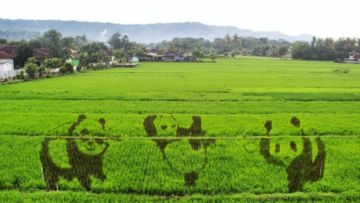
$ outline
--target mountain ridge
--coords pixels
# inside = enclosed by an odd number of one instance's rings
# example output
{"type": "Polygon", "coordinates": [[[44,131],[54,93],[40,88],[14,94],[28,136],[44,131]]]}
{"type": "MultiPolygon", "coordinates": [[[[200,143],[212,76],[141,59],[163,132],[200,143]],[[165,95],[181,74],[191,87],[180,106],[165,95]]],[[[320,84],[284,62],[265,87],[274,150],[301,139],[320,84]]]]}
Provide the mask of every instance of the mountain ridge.
{"type": "Polygon", "coordinates": [[[310,41],[313,36],[305,34],[294,36],[284,34],[278,31],[255,31],[248,29],[243,29],[232,26],[223,26],[209,25],[197,22],[163,23],[141,24],[119,24],[107,22],[89,22],[72,20],[68,21],[62,20],[31,20],[19,19],[13,20],[0,18],[0,38],[4,38],[10,40],[30,39],[38,36],[50,29],[55,29],[62,33],[65,36],[73,36],[85,34],[89,39],[99,41],[106,41],[113,33],[118,32],[128,35],[130,39],[141,43],[155,43],[167,40],[171,40],[176,37],[185,37],[202,38],[210,40],[220,37],[226,36],[227,34],[232,35],[236,34],[243,37],[257,37],[255,38],[265,37],[271,39],[281,39],[292,42],[295,41],[310,41]]]}

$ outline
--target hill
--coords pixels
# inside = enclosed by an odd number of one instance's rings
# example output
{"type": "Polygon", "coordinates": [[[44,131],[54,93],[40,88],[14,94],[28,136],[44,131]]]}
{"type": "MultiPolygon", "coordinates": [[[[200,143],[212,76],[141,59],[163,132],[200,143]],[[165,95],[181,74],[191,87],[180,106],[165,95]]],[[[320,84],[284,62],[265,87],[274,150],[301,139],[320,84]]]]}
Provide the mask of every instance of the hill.
{"type": "Polygon", "coordinates": [[[223,37],[228,34],[232,35],[236,34],[240,36],[259,37],[266,37],[270,39],[283,39],[289,41],[307,41],[311,40],[311,35],[306,35],[292,36],[286,35],[280,32],[256,32],[251,30],[238,28],[231,26],[213,26],[195,22],[175,23],[140,24],[136,25],[130,25],[109,23],[93,22],[68,21],[52,20],[18,20],[0,19],[0,38],[4,38],[10,40],[30,39],[39,36],[44,32],[50,29],[55,29],[61,32],[65,36],[73,36],[86,34],[89,39],[100,41],[106,41],[113,33],[118,32],[128,35],[132,40],[143,43],[153,43],[165,40],[170,40],[176,37],[185,37],[204,38],[210,40],[219,37],[223,37]]]}

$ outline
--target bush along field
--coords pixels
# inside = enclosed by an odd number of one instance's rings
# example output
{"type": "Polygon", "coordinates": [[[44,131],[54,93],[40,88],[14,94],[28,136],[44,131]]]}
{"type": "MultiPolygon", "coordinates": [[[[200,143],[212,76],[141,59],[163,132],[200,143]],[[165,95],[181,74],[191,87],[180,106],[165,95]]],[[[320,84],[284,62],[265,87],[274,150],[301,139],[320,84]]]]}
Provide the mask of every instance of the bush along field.
{"type": "Polygon", "coordinates": [[[360,65],[338,63],[295,61],[264,58],[242,58],[227,60],[220,60],[216,63],[144,63],[137,69],[112,69],[21,83],[0,85],[0,202],[213,202],[360,202],[360,196],[360,79],[360,65]],[[335,71],[344,69],[349,71],[335,71]]]}

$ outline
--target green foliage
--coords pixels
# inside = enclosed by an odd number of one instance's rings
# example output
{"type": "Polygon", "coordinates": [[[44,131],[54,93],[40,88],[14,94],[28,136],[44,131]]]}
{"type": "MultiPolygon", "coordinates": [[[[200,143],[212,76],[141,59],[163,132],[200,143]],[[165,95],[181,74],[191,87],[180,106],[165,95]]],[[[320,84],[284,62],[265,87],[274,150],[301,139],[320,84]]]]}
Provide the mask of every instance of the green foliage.
{"type": "Polygon", "coordinates": [[[287,42],[283,40],[271,40],[264,38],[240,37],[236,35],[232,36],[228,35],[223,38],[217,38],[212,41],[206,40],[202,38],[176,38],[171,41],[167,42],[161,42],[155,45],[150,45],[163,51],[170,51],[176,53],[186,53],[197,52],[200,50],[206,55],[217,54],[234,57],[239,54],[247,55],[264,56],[282,56],[286,54],[288,50],[291,43],[287,42]]]}
{"type": "Polygon", "coordinates": [[[62,66],[61,60],[57,58],[49,58],[44,60],[44,64],[45,68],[49,69],[53,69],[58,68],[62,66]]]}
{"type": "Polygon", "coordinates": [[[28,59],[29,58],[33,56],[33,51],[28,42],[24,41],[21,41],[17,46],[16,58],[14,59],[15,67],[16,68],[20,68],[24,67],[25,64],[28,59]]]}
{"type": "Polygon", "coordinates": [[[59,68],[62,64],[61,65],[61,60],[57,58],[48,58],[50,59],[46,59],[45,58],[44,63],[45,68],[52,69],[59,68]]]}
{"type": "Polygon", "coordinates": [[[34,79],[36,75],[39,71],[39,67],[36,63],[36,61],[35,57],[30,57],[27,61],[24,68],[26,73],[28,74],[30,78],[34,79]]]}
{"type": "Polygon", "coordinates": [[[20,71],[18,75],[17,74],[16,79],[21,80],[25,79],[24,78],[24,71],[20,71]]]}
{"type": "Polygon", "coordinates": [[[194,58],[199,58],[200,59],[204,57],[204,53],[199,49],[196,49],[198,50],[194,50],[192,53],[192,56],[196,57],[194,58]]]}
{"type": "Polygon", "coordinates": [[[360,45],[355,39],[347,38],[341,38],[336,41],[330,38],[323,39],[314,37],[311,43],[305,42],[295,42],[292,47],[292,57],[296,59],[315,60],[338,60],[336,59],[342,60],[348,57],[350,52],[357,51],[359,50],[360,45]]]}
{"type": "Polygon", "coordinates": [[[81,55],[80,60],[82,65],[85,66],[89,64],[94,63],[105,62],[109,60],[106,55],[105,52],[107,49],[107,48],[104,43],[96,42],[92,42],[94,43],[87,44],[81,47],[81,55]]]}
{"type": "Polygon", "coordinates": [[[117,60],[123,61],[126,62],[128,57],[130,56],[122,49],[115,49],[114,51],[113,49],[113,54],[117,60]]]}
{"type": "Polygon", "coordinates": [[[61,43],[63,48],[69,48],[67,49],[75,48],[75,38],[71,37],[65,37],[61,39],[61,43]]]}
{"type": "Polygon", "coordinates": [[[51,53],[54,57],[60,57],[61,53],[62,46],[61,42],[62,34],[57,31],[53,29],[51,29],[43,34],[43,38],[45,47],[49,48],[51,53]]]}
{"type": "Polygon", "coordinates": [[[69,73],[73,73],[74,71],[73,67],[71,63],[65,63],[64,66],[61,67],[59,71],[60,71],[60,73],[64,74],[69,73]]]}
{"type": "Polygon", "coordinates": [[[108,42],[114,50],[115,49],[125,49],[129,48],[130,43],[129,39],[127,35],[122,36],[120,33],[114,33],[110,38],[108,42]]]}
{"type": "Polygon", "coordinates": [[[141,45],[130,41],[127,35],[122,36],[120,33],[115,33],[109,38],[108,42],[113,50],[114,50],[113,55],[119,60],[123,61],[127,61],[129,57],[136,55],[137,56],[141,56],[145,54],[146,52],[145,48],[141,45]]]}

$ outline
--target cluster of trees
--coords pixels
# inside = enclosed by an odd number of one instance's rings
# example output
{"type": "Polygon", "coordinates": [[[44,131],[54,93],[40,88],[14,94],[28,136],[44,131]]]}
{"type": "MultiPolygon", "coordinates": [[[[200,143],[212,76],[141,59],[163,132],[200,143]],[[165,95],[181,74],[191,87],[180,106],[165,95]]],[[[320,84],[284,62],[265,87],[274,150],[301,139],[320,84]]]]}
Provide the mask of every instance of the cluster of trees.
{"type": "Polygon", "coordinates": [[[283,40],[270,40],[266,38],[240,37],[236,35],[232,36],[228,35],[223,38],[217,38],[212,41],[206,40],[202,38],[176,38],[171,41],[166,41],[155,44],[150,44],[149,47],[161,50],[171,51],[177,53],[192,52],[198,55],[202,54],[206,56],[216,55],[233,56],[241,54],[242,55],[269,56],[279,57],[283,56],[288,53],[291,43],[283,40]]]}
{"type": "Polygon", "coordinates": [[[82,46],[86,44],[87,40],[85,36],[67,37],[63,38],[61,33],[60,33],[55,30],[50,30],[45,32],[42,36],[28,41],[24,40],[20,41],[14,41],[8,42],[5,40],[0,40],[0,44],[14,45],[17,47],[16,52],[16,56],[14,60],[15,68],[20,68],[24,67],[28,59],[33,56],[33,50],[39,48],[48,48],[50,51],[52,57],[59,58],[63,62],[70,57],[70,48],[77,48],[82,46]]]}
{"type": "Polygon", "coordinates": [[[141,55],[146,53],[146,47],[135,42],[131,42],[126,35],[123,36],[119,33],[113,34],[108,41],[109,46],[103,42],[90,42],[85,35],[73,37],[63,37],[61,33],[53,29],[46,32],[40,37],[28,41],[24,40],[20,41],[13,41],[9,42],[0,38],[0,44],[14,45],[17,47],[17,51],[15,61],[15,68],[21,68],[25,66],[29,58],[33,57],[33,50],[39,48],[46,48],[50,50],[51,56],[60,60],[63,65],[70,56],[70,49],[79,51],[81,55],[80,58],[81,66],[88,66],[89,64],[109,62],[111,53],[114,52],[115,56],[120,60],[124,60],[134,55],[141,55]]]}
{"type": "Polygon", "coordinates": [[[293,43],[292,48],[292,56],[294,59],[315,60],[343,60],[348,57],[350,52],[360,52],[360,39],[350,38],[341,38],[337,40],[334,40],[330,38],[323,39],[314,37],[311,42],[297,42],[293,43]]]}

